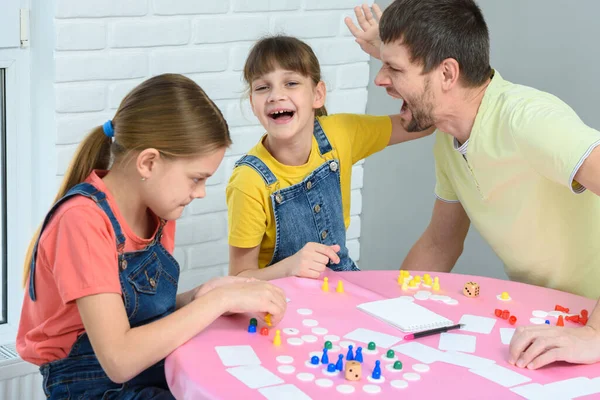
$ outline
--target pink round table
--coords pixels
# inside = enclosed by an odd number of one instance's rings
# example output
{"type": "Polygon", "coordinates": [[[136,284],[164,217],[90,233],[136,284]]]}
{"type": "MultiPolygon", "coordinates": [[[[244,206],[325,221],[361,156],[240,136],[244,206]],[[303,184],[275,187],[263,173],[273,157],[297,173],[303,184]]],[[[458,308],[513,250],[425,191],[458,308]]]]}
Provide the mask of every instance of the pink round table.
{"type": "MultiPolygon", "coordinates": [[[[259,320],[256,333],[247,333],[250,315],[237,315],[219,318],[215,323],[172,353],[166,360],[165,371],[170,388],[176,399],[263,399],[267,398],[304,399],[391,398],[446,399],[514,399],[525,398],[510,389],[528,386],[540,398],[559,398],[543,396],[536,390],[547,384],[557,394],[568,384],[576,386],[584,396],[578,398],[600,398],[600,375],[600,365],[574,365],[559,363],[534,371],[512,367],[507,361],[509,346],[501,342],[500,329],[529,325],[533,310],[553,311],[558,303],[578,314],[583,308],[592,311],[595,300],[557,291],[519,283],[459,274],[430,273],[439,277],[440,291],[431,293],[448,296],[459,301],[455,306],[436,300],[415,300],[416,303],[457,323],[466,314],[497,319],[491,333],[485,334],[455,330],[451,333],[476,336],[476,349],[472,355],[495,361],[495,365],[514,371],[532,380],[521,384],[506,387],[472,372],[466,367],[440,361],[430,362],[428,372],[418,372],[419,380],[409,382],[406,388],[394,388],[390,381],[405,380],[403,373],[414,372],[412,366],[423,363],[396,351],[396,355],[403,364],[403,371],[390,372],[382,358],[388,348],[378,347],[378,355],[365,354],[362,366],[362,380],[354,382],[345,380],[343,373],[334,377],[326,376],[323,365],[313,369],[306,365],[312,353],[321,355],[326,335],[338,335],[341,341],[333,341],[334,346],[339,346],[349,332],[362,328],[402,338],[402,331],[357,309],[357,305],[372,301],[411,295],[422,289],[403,291],[397,281],[398,271],[370,271],[337,273],[328,270],[325,275],[329,278],[329,293],[321,290],[323,279],[284,278],[272,282],[284,289],[289,300],[286,314],[279,326],[270,328],[268,337],[258,334],[265,323],[259,320]],[[269,384],[266,389],[286,385],[302,393],[267,397],[260,392],[266,388],[251,388],[228,372],[234,365],[224,365],[216,350],[216,346],[251,346],[263,367],[279,378],[279,383],[269,384]],[[375,394],[365,392],[365,385],[374,386],[367,378],[371,373],[376,360],[381,360],[383,382],[375,384],[381,390],[375,394]],[[467,281],[474,281],[480,285],[480,295],[474,299],[462,295],[462,288],[467,281]],[[494,309],[508,310],[518,318],[514,326],[507,321],[494,315],[494,309]],[[282,346],[273,346],[275,329],[281,329],[282,346]],[[320,387],[315,383],[319,378],[333,381],[332,387],[320,387]],[[291,345],[287,339],[305,337],[301,345],[291,345]],[[496,298],[503,292],[508,292],[512,300],[506,302],[496,298]],[[294,372],[283,372],[278,369],[282,365],[294,366],[294,372]],[[297,375],[314,374],[314,380],[302,381],[297,375]],[[336,293],[336,286],[339,280],[343,282],[345,293],[336,293]],[[282,364],[278,356],[290,356],[294,361],[282,364]],[[355,392],[347,394],[337,390],[340,385],[355,392]],[[299,333],[288,335],[283,328],[295,328],[299,333]],[[310,315],[300,314],[299,309],[313,311],[310,315]],[[554,383],[574,379],[565,383],[554,383]]],[[[413,341],[438,349],[440,334],[413,341]]],[[[338,354],[347,355],[344,347],[337,351],[329,351],[329,363],[336,363],[338,354]]],[[[361,346],[367,350],[367,343],[356,342],[354,347],[361,346]]],[[[557,317],[546,317],[554,326],[557,317]]],[[[573,322],[565,321],[565,326],[579,326],[573,322]]],[[[413,272],[422,276],[427,272],[413,272]]],[[[393,346],[409,342],[401,341],[393,346]]]]}

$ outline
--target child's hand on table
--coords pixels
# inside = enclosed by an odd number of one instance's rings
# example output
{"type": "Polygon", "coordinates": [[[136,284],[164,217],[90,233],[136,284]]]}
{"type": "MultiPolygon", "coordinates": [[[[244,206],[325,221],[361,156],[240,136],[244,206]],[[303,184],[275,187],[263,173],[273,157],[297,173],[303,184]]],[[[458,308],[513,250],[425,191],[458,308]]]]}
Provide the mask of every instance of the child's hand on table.
{"type": "Polygon", "coordinates": [[[255,313],[259,315],[264,319],[267,314],[271,315],[271,324],[276,325],[280,322],[284,315],[287,307],[286,297],[282,289],[266,281],[257,280],[252,278],[240,278],[246,282],[236,282],[218,287],[212,290],[221,291],[220,296],[227,305],[228,312],[233,313],[255,313]]]}
{"type": "Polygon", "coordinates": [[[201,285],[195,288],[194,291],[193,298],[194,300],[202,296],[210,291],[215,288],[231,284],[249,282],[257,280],[253,278],[244,277],[230,276],[219,277],[213,278],[201,285]]]}
{"type": "Polygon", "coordinates": [[[320,274],[325,271],[326,266],[330,261],[335,264],[339,263],[340,259],[337,254],[340,250],[340,245],[332,245],[330,246],[313,242],[309,242],[298,252],[284,261],[287,262],[288,276],[295,276],[314,279],[319,278],[320,274]]]}
{"type": "Polygon", "coordinates": [[[509,363],[522,368],[536,369],[556,361],[563,361],[571,363],[590,364],[600,361],[600,332],[591,326],[586,326],[573,328],[544,325],[518,327],[509,346],[509,363]]]}

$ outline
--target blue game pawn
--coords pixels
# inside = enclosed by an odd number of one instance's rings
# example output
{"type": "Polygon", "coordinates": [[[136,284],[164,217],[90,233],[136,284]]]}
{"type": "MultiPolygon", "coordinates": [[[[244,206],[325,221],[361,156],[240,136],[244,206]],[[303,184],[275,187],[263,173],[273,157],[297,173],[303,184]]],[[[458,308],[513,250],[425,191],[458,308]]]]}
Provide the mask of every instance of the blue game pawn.
{"type": "Polygon", "coordinates": [[[354,360],[353,349],[353,345],[349,345],[348,350],[346,357],[347,362],[348,361],[350,361],[354,360]]]}
{"type": "Polygon", "coordinates": [[[378,359],[375,364],[375,368],[373,369],[372,376],[373,379],[380,379],[381,377],[381,373],[380,362],[378,359]]]}
{"type": "Polygon", "coordinates": [[[545,320],[545,324],[550,324],[550,321],[549,320],[545,320]]]}
{"type": "Polygon", "coordinates": [[[338,371],[342,371],[343,369],[343,355],[341,354],[338,355],[338,360],[336,364],[336,368],[338,371]]]}
{"type": "Polygon", "coordinates": [[[248,332],[251,333],[256,333],[256,326],[254,325],[249,325],[248,328],[248,332]]]}
{"type": "Polygon", "coordinates": [[[356,350],[355,357],[355,361],[362,363],[363,362],[362,347],[358,347],[356,350]]]}
{"type": "Polygon", "coordinates": [[[329,362],[327,353],[328,349],[324,348],[323,350],[323,354],[321,358],[321,363],[324,364],[328,364],[329,362]]]}
{"type": "Polygon", "coordinates": [[[312,365],[318,365],[319,363],[319,357],[317,356],[312,356],[310,361],[312,365]]]}
{"type": "Polygon", "coordinates": [[[328,364],[327,368],[327,372],[333,373],[336,372],[336,365],[332,363],[330,364],[328,364]]]}

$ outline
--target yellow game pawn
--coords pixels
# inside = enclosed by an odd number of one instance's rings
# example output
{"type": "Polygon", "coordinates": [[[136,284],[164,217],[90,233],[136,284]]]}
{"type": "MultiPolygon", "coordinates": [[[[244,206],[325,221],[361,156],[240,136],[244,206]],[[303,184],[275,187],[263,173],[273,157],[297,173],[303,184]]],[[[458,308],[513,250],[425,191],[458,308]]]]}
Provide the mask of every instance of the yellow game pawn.
{"type": "Polygon", "coordinates": [[[439,279],[440,278],[436,277],[435,276],[432,289],[435,291],[439,291],[440,290],[439,279]]]}
{"type": "Polygon", "coordinates": [[[323,281],[322,287],[322,291],[327,292],[329,292],[328,277],[325,277],[323,281]]]}
{"type": "Polygon", "coordinates": [[[271,319],[271,315],[268,313],[267,313],[264,318],[265,322],[269,327],[272,326],[271,319]]]}
{"type": "Polygon", "coordinates": [[[344,293],[344,291],[343,284],[341,280],[339,280],[336,288],[336,292],[339,293],[344,293]]]}
{"type": "Polygon", "coordinates": [[[276,330],[275,336],[273,341],[273,345],[275,346],[279,346],[281,345],[281,341],[280,330],[276,330]]]}
{"type": "Polygon", "coordinates": [[[417,284],[420,283],[421,283],[421,276],[417,275],[416,277],[415,275],[415,280],[417,284]]]}
{"type": "Polygon", "coordinates": [[[399,276],[398,274],[397,282],[398,284],[402,284],[404,279],[403,280],[403,275],[401,270],[399,276]]]}
{"type": "Polygon", "coordinates": [[[401,290],[405,291],[408,290],[408,285],[406,281],[405,280],[402,284],[401,290]]]}
{"type": "Polygon", "coordinates": [[[408,283],[409,288],[415,288],[417,285],[417,283],[415,279],[411,279],[413,280],[410,280],[409,285],[408,283]]]}

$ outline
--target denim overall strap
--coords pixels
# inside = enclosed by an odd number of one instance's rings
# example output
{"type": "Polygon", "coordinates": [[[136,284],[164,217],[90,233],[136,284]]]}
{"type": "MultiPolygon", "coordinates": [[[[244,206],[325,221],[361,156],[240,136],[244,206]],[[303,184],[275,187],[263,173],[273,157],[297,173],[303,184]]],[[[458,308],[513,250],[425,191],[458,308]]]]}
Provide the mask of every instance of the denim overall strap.
{"type": "Polygon", "coordinates": [[[314,127],[313,134],[317,142],[321,156],[333,150],[331,145],[320,124],[317,118],[315,118],[314,123],[314,127]]]}
{"type": "MultiPolygon", "coordinates": [[[[336,271],[343,271],[358,270],[350,256],[346,244],[346,237],[340,179],[340,168],[338,159],[334,158],[327,160],[307,176],[298,184],[282,189],[271,195],[271,203],[274,213],[276,228],[276,240],[271,265],[295,254],[310,242],[314,242],[329,245],[339,244],[340,248],[338,254],[341,263],[335,264],[328,263],[329,268],[336,271]]],[[[321,155],[331,152],[333,148],[319,123],[315,118],[314,133],[321,155]]]]}
{"type": "Polygon", "coordinates": [[[275,176],[264,162],[257,157],[252,155],[245,155],[236,162],[234,167],[237,167],[241,165],[246,165],[250,167],[259,173],[265,182],[268,187],[278,181],[275,176]]]}
{"type": "Polygon", "coordinates": [[[33,249],[30,267],[29,282],[29,295],[32,301],[36,301],[35,286],[35,273],[37,252],[40,238],[46,226],[58,208],[67,200],[77,195],[81,195],[91,199],[106,213],[110,220],[116,236],[116,244],[120,255],[124,249],[125,237],[119,224],[114,214],[108,205],[105,194],[89,183],[81,183],[71,188],[67,193],[54,204],[46,216],[40,230],[40,232],[33,249]]]}

